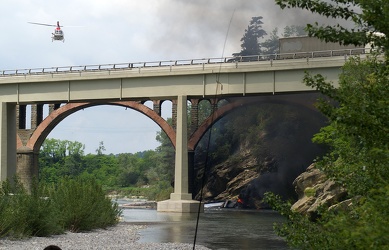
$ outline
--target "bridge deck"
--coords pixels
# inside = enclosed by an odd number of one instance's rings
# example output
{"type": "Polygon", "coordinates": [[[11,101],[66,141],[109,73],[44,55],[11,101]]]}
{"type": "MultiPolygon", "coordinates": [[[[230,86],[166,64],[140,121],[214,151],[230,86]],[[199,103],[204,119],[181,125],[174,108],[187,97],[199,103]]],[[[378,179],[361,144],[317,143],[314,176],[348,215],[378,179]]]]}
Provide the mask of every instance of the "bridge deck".
{"type": "Polygon", "coordinates": [[[264,93],[273,93],[296,91],[308,91],[313,90],[301,83],[305,71],[324,74],[327,79],[336,83],[340,69],[348,56],[314,57],[283,59],[285,55],[276,60],[272,59],[268,60],[258,57],[249,57],[256,61],[240,60],[229,58],[189,60],[158,62],[79,66],[38,69],[5,71],[0,74],[0,92],[3,101],[16,103],[89,101],[134,99],[147,97],[165,99],[173,98],[180,95],[197,96],[232,95],[240,95],[264,93]]]}
{"type": "Polygon", "coordinates": [[[34,74],[61,73],[69,73],[91,71],[101,71],[105,70],[112,71],[127,69],[137,69],[157,67],[166,67],[183,66],[194,65],[217,64],[236,62],[268,61],[272,64],[272,61],[288,59],[309,58],[317,58],[339,56],[359,55],[370,52],[363,48],[356,48],[352,49],[333,50],[325,51],[302,52],[292,53],[275,54],[265,55],[258,55],[234,57],[212,58],[193,59],[145,62],[136,62],[113,64],[90,65],[78,66],[67,66],[43,68],[22,69],[4,70],[0,71],[0,76],[32,75],[34,74]]]}

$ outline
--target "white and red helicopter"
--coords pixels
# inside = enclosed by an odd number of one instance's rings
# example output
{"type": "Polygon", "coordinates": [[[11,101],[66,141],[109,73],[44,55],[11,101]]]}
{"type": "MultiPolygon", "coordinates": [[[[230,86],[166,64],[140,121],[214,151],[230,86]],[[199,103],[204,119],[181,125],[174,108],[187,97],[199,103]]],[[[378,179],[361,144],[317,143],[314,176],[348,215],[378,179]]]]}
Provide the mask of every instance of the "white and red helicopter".
{"type": "Polygon", "coordinates": [[[57,21],[57,25],[47,24],[41,23],[29,22],[27,23],[38,25],[47,26],[56,27],[54,31],[54,33],[52,33],[52,41],[60,41],[64,42],[65,41],[64,37],[64,33],[61,29],[61,27],[64,27],[59,24],[59,21],[57,21]]]}

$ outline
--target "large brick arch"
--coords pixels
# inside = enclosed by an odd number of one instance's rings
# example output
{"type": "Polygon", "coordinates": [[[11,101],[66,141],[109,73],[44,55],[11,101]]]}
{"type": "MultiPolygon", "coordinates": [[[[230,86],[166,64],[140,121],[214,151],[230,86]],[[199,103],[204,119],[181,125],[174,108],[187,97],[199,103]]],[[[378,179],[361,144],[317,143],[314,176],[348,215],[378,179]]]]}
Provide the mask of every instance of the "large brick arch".
{"type": "Polygon", "coordinates": [[[38,152],[42,144],[46,138],[53,129],[57,125],[64,119],[70,115],[82,109],[88,108],[93,106],[106,105],[111,105],[127,107],[142,113],[152,119],[155,123],[159,125],[166,134],[171,141],[175,148],[175,141],[176,136],[175,132],[171,126],[160,116],[156,112],[144,105],[138,102],[132,101],[118,101],[120,102],[98,103],[69,103],[50,113],[39,125],[35,130],[28,141],[26,146],[34,150],[34,152],[38,152]]]}
{"type": "Polygon", "coordinates": [[[190,137],[188,141],[188,150],[193,151],[201,139],[205,134],[216,122],[235,109],[246,105],[250,105],[256,103],[260,104],[269,103],[291,105],[304,107],[315,112],[319,112],[314,106],[314,101],[318,98],[319,94],[313,94],[308,98],[303,98],[308,94],[304,94],[306,95],[302,98],[298,95],[294,96],[293,95],[287,96],[288,95],[272,96],[264,96],[261,98],[256,97],[252,98],[249,97],[247,98],[230,99],[230,103],[227,104],[218,109],[214,112],[206,119],[203,122],[198,128],[190,137]]]}

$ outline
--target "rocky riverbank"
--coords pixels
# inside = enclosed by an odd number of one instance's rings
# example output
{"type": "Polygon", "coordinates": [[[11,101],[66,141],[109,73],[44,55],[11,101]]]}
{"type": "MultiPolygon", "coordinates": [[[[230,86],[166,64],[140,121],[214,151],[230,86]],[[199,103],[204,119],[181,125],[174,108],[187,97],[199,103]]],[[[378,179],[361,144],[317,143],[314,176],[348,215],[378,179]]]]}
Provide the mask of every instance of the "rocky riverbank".
{"type": "MultiPolygon", "coordinates": [[[[65,234],[48,237],[33,237],[28,239],[18,240],[8,240],[4,239],[0,240],[0,249],[15,250],[41,250],[50,245],[54,245],[58,246],[63,250],[90,250],[125,249],[150,250],[148,249],[163,250],[185,250],[193,249],[193,244],[171,243],[139,243],[139,230],[144,229],[146,225],[137,225],[121,222],[117,226],[111,227],[105,230],[101,229],[90,232],[82,233],[73,233],[69,232],[65,234]]],[[[196,250],[205,250],[210,249],[205,247],[196,245],[196,250]]]]}

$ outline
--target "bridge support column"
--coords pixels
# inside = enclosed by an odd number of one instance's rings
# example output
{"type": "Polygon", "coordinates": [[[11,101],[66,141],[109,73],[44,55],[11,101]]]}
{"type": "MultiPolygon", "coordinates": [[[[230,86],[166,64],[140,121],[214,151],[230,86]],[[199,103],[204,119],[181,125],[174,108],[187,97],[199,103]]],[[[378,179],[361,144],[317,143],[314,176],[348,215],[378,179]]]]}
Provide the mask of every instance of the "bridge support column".
{"type": "Polygon", "coordinates": [[[177,118],[176,141],[175,164],[175,172],[174,193],[171,194],[169,200],[163,201],[157,203],[157,211],[162,212],[174,212],[187,213],[198,212],[199,208],[203,211],[203,205],[200,206],[199,202],[192,199],[192,194],[189,193],[189,181],[188,158],[188,151],[187,128],[187,96],[178,96],[177,105],[177,118]]]}
{"type": "Polygon", "coordinates": [[[33,150],[27,147],[22,147],[17,150],[17,166],[16,173],[24,187],[27,189],[25,190],[31,191],[32,186],[32,182],[34,178],[38,178],[38,154],[34,152],[33,151],[33,150]]]}
{"type": "Polygon", "coordinates": [[[7,179],[12,179],[16,172],[16,104],[12,104],[3,102],[0,102],[0,181],[3,181],[7,179]]]}
{"type": "Polygon", "coordinates": [[[199,100],[197,99],[192,99],[191,102],[191,115],[190,128],[190,132],[191,134],[195,132],[198,128],[198,122],[199,118],[198,111],[199,100]]]}

